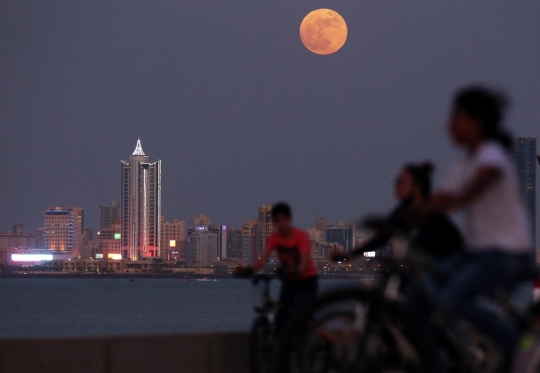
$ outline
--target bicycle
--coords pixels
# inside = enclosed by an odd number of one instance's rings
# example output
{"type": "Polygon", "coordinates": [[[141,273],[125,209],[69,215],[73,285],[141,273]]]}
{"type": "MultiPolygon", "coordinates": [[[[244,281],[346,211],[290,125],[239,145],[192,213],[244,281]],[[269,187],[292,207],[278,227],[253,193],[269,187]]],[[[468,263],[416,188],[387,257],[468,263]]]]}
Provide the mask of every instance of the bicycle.
{"type": "Polygon", "coordinates": [[[273,300],[270,293],[271,281],[278,279],[278,275],[258,274],[253,274],[252,284],[255,286],[262,282],[263,288],[261,294],[261,304],[254,307],[254,320],[249,335],[249,365],[252,373],[271,373],[273,368],[273,363],[275,356],[275,349],[276,339],[274,327],[274,317],[279,308],[279,303],[273,300]]]}
{"type": "MultiPolygon", "coordinates": [[[[441,350],[445,371],[494,373],[501,363],[494,343],[470,327],[456,326],[437,305],[423,274],[437,269],[434,260],[418,250],[406,245],[400,249],[402,255],[393,256],[391,274],[387,280],[379,282],[378,286],[343,289],[323,296],[305,313],[296,321],[279,353],[278,368],[280,372],[318,373],[339,372],[404,372],[411,373],[422,372],[425,368],[425,352],[418,346],[407,316],[403,311],[404,295],[401,290],[401,284],[405,277],[401,269],[405,266],[409,268],[428,296],[433,310],[433,327],[437,328],[442,341],[441,350]],[[329,330],[333,333],[338,343],[328,346],[327,339],[321,343],[320,335],[327,335],[329,330]],[[312,320],[311,326],[306,328],[306,319],[312,320]]],[[[540,305],[533,305],[524,312],[518,310],[511,303],[511,288],[492,294],[490,298],[527,332],[538,334],[534,321],[540,311],[540,305]]]]}
{"type": "Polygon", "coordinates": [[[399,332],[405,327],[405,321],[400,319],[395,309],[385,302],[385,292],[394,286],[382,279],[379,283],[370,282],[364,285],[348,286],[323,295],[303,314],[294,321],[280,347],[276,372],[304,373],[353,372],[390,372],[401,371],[409,373],[419,373],[418,359],[412,348],[399,332]],[[397,354],[396,349],[400,349],[405,353],[397,354]],[[360,354],[362,350],[370,353],[360,354]]]}

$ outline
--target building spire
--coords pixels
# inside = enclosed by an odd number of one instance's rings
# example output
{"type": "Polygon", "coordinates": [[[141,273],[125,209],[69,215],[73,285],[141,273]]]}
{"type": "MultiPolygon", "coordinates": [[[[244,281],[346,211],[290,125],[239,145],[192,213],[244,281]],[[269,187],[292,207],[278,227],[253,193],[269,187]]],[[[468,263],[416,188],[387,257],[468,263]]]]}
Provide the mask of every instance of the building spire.
{"type": "Polygon", "coordinates": [[[140,140],[140,136],[139,135],[137,142],[136,147],[132,155],[135,156],[145,156],[145,154],[142,148],[140,140]]]}

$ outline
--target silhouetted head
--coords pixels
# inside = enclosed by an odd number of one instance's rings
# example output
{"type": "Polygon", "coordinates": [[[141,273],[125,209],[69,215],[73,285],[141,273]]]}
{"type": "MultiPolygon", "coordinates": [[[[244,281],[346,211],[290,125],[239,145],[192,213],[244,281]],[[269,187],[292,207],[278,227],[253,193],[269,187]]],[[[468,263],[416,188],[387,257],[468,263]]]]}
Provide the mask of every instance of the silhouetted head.
{"type": "Polygon", "coordinates": [[[277,231],[282,234],[286,235],[289,233],[292,226],[292,211],[290,206],[285,203],[282,202],[275,204],[272,208],[271,212],[272,220],[277,231]]]}
{"type": "Polygon", "coordinates": [[[419,164],[406,164],[396,180],[395,191],[396,196],[400,201],[411,200],[423,201],[431,196],[432,184],[432,174],[434,170],[434,166],[430,162],[426,162],[419,164]]]}
{"type": "Polygon", "coordinates": [[[511,138],[503,128],[502,124],[508,100],[503,94],[481,86],[472,86],[460,90],[454,95],[453,108],[449,125],[449,131],[455,144],[472,147],[481,142],[487,140],[495,140],[500,142],[505,148],[510,149],[511,145],[511,138]]]}

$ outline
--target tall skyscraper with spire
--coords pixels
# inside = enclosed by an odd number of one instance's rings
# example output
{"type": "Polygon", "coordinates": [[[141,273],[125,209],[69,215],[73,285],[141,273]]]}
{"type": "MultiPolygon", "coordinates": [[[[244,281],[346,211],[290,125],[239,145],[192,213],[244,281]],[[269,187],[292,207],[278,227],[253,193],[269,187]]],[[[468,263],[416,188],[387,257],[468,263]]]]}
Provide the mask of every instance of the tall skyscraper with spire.
{"type": "Polygon", "coordinates": [[[536,161],[536,137],[518,137],[514,139],[514,146],[513,153],[518,173],[518,177],[520,184],[520,192],[523,202],[529,213],[530,223],[530,227],[536,251],[536,161]]]}
{"type": "Polygon", "coordinates": [[[129,162],[122,160],[122,210],[121,229],[122,257],[135,260],[146,257],[161,257],[160,242],[161,190],[161,160],[150,163],[142,148],[139,137],[135,150],[131,156],[129,162]]]}

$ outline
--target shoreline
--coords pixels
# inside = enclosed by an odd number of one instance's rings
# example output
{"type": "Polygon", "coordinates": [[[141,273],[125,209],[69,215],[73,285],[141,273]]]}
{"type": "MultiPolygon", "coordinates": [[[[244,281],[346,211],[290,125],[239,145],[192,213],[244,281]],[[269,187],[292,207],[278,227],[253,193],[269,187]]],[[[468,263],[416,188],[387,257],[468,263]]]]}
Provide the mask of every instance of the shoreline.
{"type": "MultiPolygon", "coordinates": [[[[142,274],[114,273],[106,273],[102,274],[96,273],[66,273],[60,272],[56,273],[30,272],[25,273],[4,273],[0,274],[0,279],[17,278],[30,278],[34,279],[39,278],[92,278],[115,279],[126,279],[130,278],[137,279],[173,279],[177,280],[190,279],[201,279],[205,278],[212,279],[222,279],[245,280],[250,278],[244,278],[234,277],[229,274],[213,274],[209,275],[195,274],[164,274],[157,273],[153,274],[149,273],[142,274]]],[[[335,275],[319,275],[319,279],[342,280],[359,280],[368,279],[372,276],[358,275],[343,275],[337,274],[335,275]]]]}

